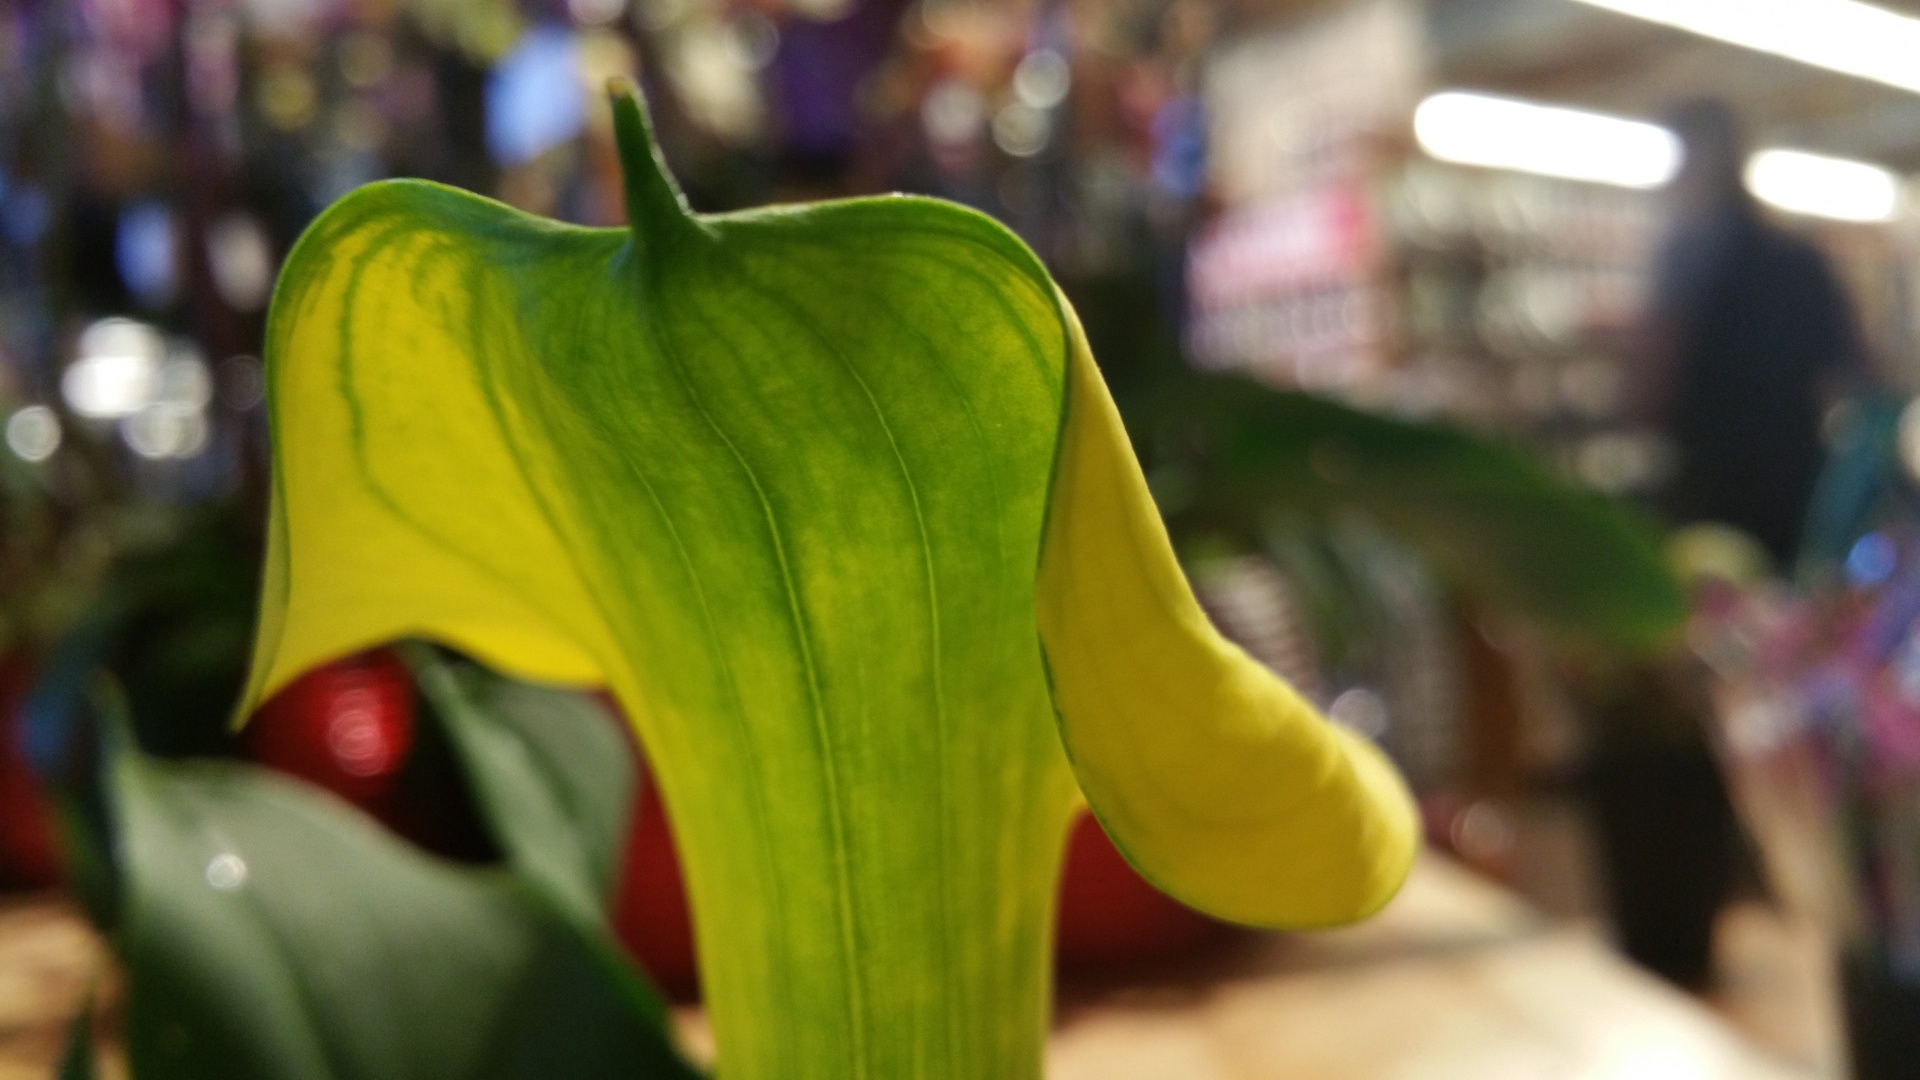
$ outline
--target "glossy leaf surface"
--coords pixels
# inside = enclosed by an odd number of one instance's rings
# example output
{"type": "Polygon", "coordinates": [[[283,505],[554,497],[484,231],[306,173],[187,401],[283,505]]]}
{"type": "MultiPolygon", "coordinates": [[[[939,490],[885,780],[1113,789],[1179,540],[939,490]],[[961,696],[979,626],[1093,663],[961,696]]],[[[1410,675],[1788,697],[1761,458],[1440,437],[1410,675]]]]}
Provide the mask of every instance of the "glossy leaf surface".
{"type": "MultiPolygon", "coordinates": [[[[40,762],[66,820],[70,867],[89,868],[75,880],[93,918],[106,930],[127,974],[126,1040],[135,1077],[338,1080],[426,1077],[479,1080],[564,1076],[689,1080],[698,1075],[673,1052],[660,999],[614,945],[598,905],[582,912],[571,898],[597,897],[624,830],[632,763],[612,718],[588,696],[522,686],[409,645],[451,739],[487,746],[463,761],[480,812],[508,855],[505,867],[475,867],[424,854],[330,793],[264,768],[227,760],[156,761],[135,747],[109,683],[86,676],[104,656],[120,654],[110,622],[70,636],[49,676],[36,687],[30,718],[45,751],[40,762]]],[[[75,1028],[67,1067],[91,1068],[84,1022],[75,1028]]]]}
{"type": "Polygon", "coordinates": [[[422,854],[328,794],[260,768],[224,761],[161,762],[146,758],[110,732],[101,769],[121,900],[112,923],[114,945],[129,974],[126,1027],[129,1060],[137,1077],[254,1080],[405,1080],[411,1078],[657,1077],[684,1080],[695,1075],[671,1050],[659,1004],[604,937],[587,932],[556,902],[509,870],[467,867],[422,854]]]}
{"type": "Polygon", "coordinates": [[[706,218],[690,214],[657,159],[636,99],[616,97],[632,229],[572,229],[429,183],[395,182],[364,187],[323,214],[291,255],[275,296],[267,344],[277,478],[267,583],[249,702],[324,659],[402,635],[434,637],[526,678],[609,685],[645,741],[684,851],[722,1072],[731,1079],[1037,1076],[1047,1011],[1047,930],[1064,828],[1078,783],[1125,851],[1165,888],[1207,910],[1248,921],[1310,925],[1365,915],[1392,894],[1416,843],[1410,803],[1383,758],[1319,719],[1296,695],[1213,633],[1186,588],[1073,314],[1025,247],[989,219],[946,203],[890,197],[706,218]]]}

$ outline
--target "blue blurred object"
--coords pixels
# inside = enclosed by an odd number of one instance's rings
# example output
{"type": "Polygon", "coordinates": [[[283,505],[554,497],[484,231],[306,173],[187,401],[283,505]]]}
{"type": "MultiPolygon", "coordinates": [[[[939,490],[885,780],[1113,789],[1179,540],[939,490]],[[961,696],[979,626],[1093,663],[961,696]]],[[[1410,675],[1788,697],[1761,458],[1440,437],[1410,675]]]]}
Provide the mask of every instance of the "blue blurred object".
{"type": "Polygon", "coordinates": [[[1905,516],[1899,504],[1912,501],[1899,461],[1898,434],[1901,414],[1907,403],[1895,395],[1874,391],[1857,397],[1846,410],[1844,423],[1829,446],[1826,460],[1810,499],[1800,544],[1798,571],[1804,575],[1841,563],[1850,577],[1855,573],[1853,562],[1861,538],[1881,524],[1905,516]]]}
{"type": "Polygon", "coordinates": [[[1878,585],[1886,581],[1896,567],[1898,560],[1898,546],[1886,534],[1876,531],[1867,534],[1859,539],[1848,553],[1844,565],[1848,579],[1854,586],[1864,588],[1878,585]]]}
{"type": "Polygon", "coordinates": [[[45,235],[51,223],[52,214],[49,200],[43,191],[31,185],[15,183],[0,197],[0,227],[14,244],[23,248],[37,244],[45,235]]]}
{"type": "Polygon", "coordinates": [[[584,128],[587,116],[585,95],[578,66],[578,44],[574,33],[554,25],[537,25],[529,29],[489,74],[485,92],[486,136],[490,156],[502,167],[520,166],[552,148],[576,137],[584,128]]]}
{"type": "Polygon", "coordinates": [[[1152,125],[1153,145],[1152,175],[1156,184],[1168,193],[1182,199],[1189,199],[1198,195],[1204,186],[1206,177],[1206,136],[1204,110],[1196,97],[1183,94],[1168,100],[1155,115],[1152,125]]]}
{"type": "Polygon", "coordinates": [[[22,749],[29,765],[49,787],[81,764],[93,735],[87,697],[99,674],[108,645],[124,613],[122,604],[112,601],[103,602],[57,643],[20,707],[22,749]]]}
{"type": "Polygon", "coordinates": [[[149,200],[129,204],[120,216],[115,237],[115,263],[122,280],[141,306],[150,309],[163,308],[173,300],[176,292],[175,233],[172,214],[164,203],[149,200]]]}

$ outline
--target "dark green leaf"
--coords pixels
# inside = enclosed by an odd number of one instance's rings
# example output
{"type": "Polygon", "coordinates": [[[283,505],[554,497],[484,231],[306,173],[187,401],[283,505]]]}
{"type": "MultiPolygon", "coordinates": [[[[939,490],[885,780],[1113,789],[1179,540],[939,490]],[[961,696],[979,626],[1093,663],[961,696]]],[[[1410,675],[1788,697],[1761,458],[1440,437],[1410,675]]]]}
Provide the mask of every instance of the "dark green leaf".
{"type": "Polygon", "coordinates": [[[459,665],[440,659],[430,647],[412,642],[401,649],[424,695],[442,722],[462,762],[482,814],[511,865],[529,882],[547,891],[553,900],[590,927],[602,924],[628,822],[635,779],[632,754],[616,719],[588,694],[538,686],[507,679],[470,665],[459,665]]]}
{"type": "Polygon", "coordinates": [[[689,1077],[695,1075],[672,1051],[655,1004],[604,943],[584,934],[574,919],[510,870],[466,867],[423,854],[324,793],[267,771],[231,762],[159,762],[145,758],[110,731],[105,766],[124,891],[116,944],[129,973],[128,1049],[136,1077],[204,1080],[515,1080],[538,1077],[689,1077]]]}
{"type": "Polygon", "coordinates": [[[90,994],[87,1002],[69,1029],[67,1043],[63,1053],[56,1080],[93,1080],[97,1073],[93,1044],[93,1002],[90,994]]]}

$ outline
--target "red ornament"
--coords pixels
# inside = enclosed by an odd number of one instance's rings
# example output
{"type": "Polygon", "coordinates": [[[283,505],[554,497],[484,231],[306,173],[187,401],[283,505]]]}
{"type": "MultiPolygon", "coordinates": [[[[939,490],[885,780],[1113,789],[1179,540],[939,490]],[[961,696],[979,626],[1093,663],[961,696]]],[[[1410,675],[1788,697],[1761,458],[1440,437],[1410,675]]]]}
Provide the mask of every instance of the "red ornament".
{"type": "Polygon", "coordinates": [[[416,722],[414,693],[408,668],[388,649],[374,649],[337,660],[303,674],[262,705],[244,731],[247,755],[256,762],[320,786],[365,809],[376,810],[393,790],[413,742],[416,722]]]}
{"type": "Polygon", "coordinates": [[[636,796],[612,916],[613,929],[624,947],[670,998],[684,1002],[698,999],[698,973],[690,907],[667,815],[656,785],[646,781],[644,773],[636,796]]]}
{"type": "Polygon", "coordinates": [[[50,806],[27,762],[21,744],[20,705],[33,674],[33,666],[27,654],[17,652],[0,661],[0,891],[48,889],[60,880],[60,862],[50,806]]]}
{"type": "MultiPolygon", "coordinates": [[[[1224,925],[1168,897],[1134,871],[1090,814],[1083,814],[1075,823],[1067,846],[1056,944],[1058,961],[1067,967],[1108,968],[1163,959],[1212,943],[1222,935],[1224,925]]],[[[698,998],[698,971],[690,907],[668,819],[656,785],[646,783],[636,800],[612,915],[614,930],[631,957],[642,965],[670,998],[687,1002],[698,998]]]]}
{"type": "Polygon", "coordinates": [[[1222,933],[1223,925],[1167,896],[1141,876],[1126,861],[1091,814],[1083,813],[1071,827],[1064,864],[1055,953],[1062,966],[1105,967],[1162,959],[1202,946],[1222,933]]]}

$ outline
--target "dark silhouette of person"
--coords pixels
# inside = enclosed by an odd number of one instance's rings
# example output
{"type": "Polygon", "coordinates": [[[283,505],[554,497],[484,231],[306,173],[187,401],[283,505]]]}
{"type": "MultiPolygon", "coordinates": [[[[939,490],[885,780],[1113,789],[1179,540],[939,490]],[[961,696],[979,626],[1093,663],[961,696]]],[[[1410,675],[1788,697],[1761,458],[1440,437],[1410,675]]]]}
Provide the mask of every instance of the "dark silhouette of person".
{"type": "MultiPolygon", "coordinates": [[[[1664,429],[1675,453],[1674,469],[1660,501],[1673,525],[1712,522],[1733,526],[1757,540],[1783,569],[1791,564],[1823,460],[1821,424],[1826,394],[1861,363],[1862,350],[1847,299],[1827,260],[1808,241],[1767,221],[1743,186],[1745,148],[1736,116],[1723,102],[1699,101],[1680,107],[1669,118],[1684,146],[1685,160],[1674,186],[1675,220],[1658,256],[1648,322],[1649,370],[1642,405],[1664,429]]],[[[1698,671],[1685,659],[1632,665],[1588,697],[1599,726],[1588,776],[1616,934],[1626,955],[1682,986],[1703,990],[1713,982],[1712,934],[1715,917],[1739,881],[1754,876],[1706,734],[1712,709],[1698,671]]]]}
{"type": "Polygon", "coordinates": [[[1844,379],[1864,366],[1862,343],[1847,297],[1829,262],[1809,241],[1764,219],[1745,188],[1742,175],[1746,149],[1737,117],[1726,103],[1706,99],[1681,106],[1671,117],[1686,154],[1674,187],[1676,218],[1657,261],[1650,320],[1657,372],[1651,383],[1662,395],[1654,404],[1676,456],[1663,507],[1675,525],[1709,521],[1734,526],[1758,540],[1781,568],[1791,564],[1823,457],[1821,422],[1823,408],[1844,379]]]}

